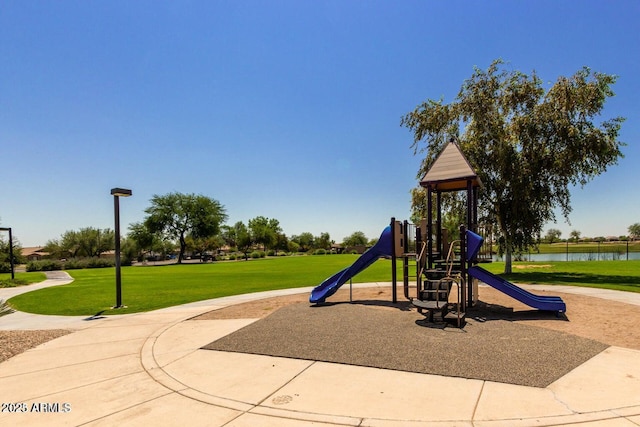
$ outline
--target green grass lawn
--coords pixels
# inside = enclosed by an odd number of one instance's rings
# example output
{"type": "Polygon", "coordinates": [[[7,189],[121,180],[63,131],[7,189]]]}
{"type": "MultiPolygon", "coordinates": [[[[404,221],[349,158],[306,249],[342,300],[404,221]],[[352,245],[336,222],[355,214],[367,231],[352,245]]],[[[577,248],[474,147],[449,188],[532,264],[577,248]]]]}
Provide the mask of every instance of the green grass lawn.
{"type": "MultiPolygon", "coordinates": [[[[72,315],[117,314],[147,311],[197,301],[225,296],[270,290],[315,286],[331,275],[353,263],[357,259],[357,255],[333,255],[329,256],[305,256],[270,258],[257,260],[200,264],[173,265],[152,267],[123,267],[122,272],[122,299],[127,309],[110,310],[115,303],[115,269],[93,269],[68,271],[76,279],[71,284],[43,289],[14,297],[9,300],[10,305],[17,310],[43,314],[72,315]]],[[[589,262],[514,263],[514,273],[506,278],[517,283],[538,283],[597,287],[640,292],[640,261],[598,261],[589,262]]],[[[353,278],[354,283],[391,281],[391,264],[389,260],[380,260],[353,278]]],[[[487,270],[499,274],[504,270],[504,263],[481,264],[487,270]]],[[[402,281],[400,273],[398,277],[400,287],[402,281]]]]}
{"type": "Polygon", "coordinates": [[[515,283],[542,284],[568,285],[611,289],[636,292],[640,292],[640,260],[619,261],[596,261],[542,262],[513,262],[513,273],[509,275],[503,275],[504,267],[504,262],[499,262],[487,264],[481,264],[482,267],[515,283]]]}
{"type": "MultiPolygon", "coordinates": [[[[329,276],[350,265],[357,259],[357,255],[331,255],[327,256],[302,256],[270,258],[246,261],[122,268],[122,300],[127,309],[111,310],[111,306],[115,305],[115,269],[92,269],[67,271],[75,280],[71,284],[43,289],[11,298],[9,302],[12,307],[21,311],[44,314],[73,315],[93,315],[104,310],[106,315],[147,311],[202,300],[225,296],[270,290],[312,286],[316,286],[329,276]]],[[[354,278],[354,282],[391,281],[391,261],[380,260],[354,278]]]]}
{"type": "Polygon", "coordinates": [[[45,274],[40,272],[17,272],[14,274],[15,280],[11,280],[11,273],[0,273],[0,288],[21,286],[25,285],[44,281],[46,278],[45,274]]]}

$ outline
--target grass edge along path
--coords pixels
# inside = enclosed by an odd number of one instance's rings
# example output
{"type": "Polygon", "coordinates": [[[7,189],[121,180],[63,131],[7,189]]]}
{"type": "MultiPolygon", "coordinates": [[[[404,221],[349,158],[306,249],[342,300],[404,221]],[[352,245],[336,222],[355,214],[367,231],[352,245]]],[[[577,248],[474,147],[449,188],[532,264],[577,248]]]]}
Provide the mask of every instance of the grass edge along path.
{"type": "Polygon", "coordinates": [[[46,275],[42,272],[14,272],[15,281],[11,279],[11,273],[0,273],[0,289],[5,288],[23,286],[34,283],[42,282],[42,281],[46,280],[46,275]]]}
{"type": "MultiPolygon", "coordinates": [[[[122,271],[122,284],[123,302],[128,308],[116,310],[110,309],[115,302],[115,273],[113,268],[68,271],[75,279],[71,284],[43,289],[11,298],[8,303],[17,310],[40,314],[59,315],[71,315],[120,314],[148,311],[203,300],[241,294],[272,290],[316,286],[328,277],[353,263],[358,257],[353,255],[331,255],[270,258],[258,260],[199,264],[191,264],[150,267],[124,267],[122,271]]],[[[515,283],[570,285],[597,287],[627,291],[640,292],[640,261],[599,261],[589,262],[514,263],[514,273],[504,277],[515,283]]],[[[390,261],[383,258],[353,278],[354,283],[391,281],[390,261]]],[[[494,273],[501,274],[505,263],[489,263],[480,266],[494,273]]],[[[401,286],[401,273],[398,277],[401,286]]]]}

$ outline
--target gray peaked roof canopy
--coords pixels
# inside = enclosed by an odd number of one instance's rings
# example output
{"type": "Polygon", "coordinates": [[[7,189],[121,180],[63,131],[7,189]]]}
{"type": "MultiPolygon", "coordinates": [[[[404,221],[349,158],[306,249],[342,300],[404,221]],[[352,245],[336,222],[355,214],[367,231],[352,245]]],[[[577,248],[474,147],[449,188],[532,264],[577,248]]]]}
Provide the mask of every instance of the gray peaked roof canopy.
{"type": "Polygon", "coordinates": [[[467,189],[468,182],[470,179],[473,187],[480,187],[482,184],[480,179],[467,160],[461,151],[459,145],[452,140],[444,148],[420,182],[421,187],[430,188],[434,191],[457,191],[467,189]]]}

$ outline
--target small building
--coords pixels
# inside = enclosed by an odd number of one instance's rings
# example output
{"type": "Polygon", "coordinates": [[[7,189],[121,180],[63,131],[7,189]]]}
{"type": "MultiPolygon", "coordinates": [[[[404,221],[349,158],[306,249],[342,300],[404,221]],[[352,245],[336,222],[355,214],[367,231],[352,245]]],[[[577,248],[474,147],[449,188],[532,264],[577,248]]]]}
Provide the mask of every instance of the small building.
{"type": "Polygon", "coordinates": [[[331,252],[339,254],[342,254],[344,251],[343,245],[334,243],[332,244],[331,245],[331,252]]]}
{"type": "Polygon", "coordinates": [[[26,247],[22,248],[21,255],[29,261],[38,261],[49,257],[50,254],[44,250],[40,245],[36,247],[26,247]]]}

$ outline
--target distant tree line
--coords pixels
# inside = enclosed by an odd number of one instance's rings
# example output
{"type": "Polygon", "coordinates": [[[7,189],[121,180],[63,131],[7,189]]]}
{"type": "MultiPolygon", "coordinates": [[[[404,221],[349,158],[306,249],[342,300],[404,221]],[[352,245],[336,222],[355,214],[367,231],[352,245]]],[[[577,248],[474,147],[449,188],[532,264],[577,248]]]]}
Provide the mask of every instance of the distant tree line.
{"type": "MultiPolygon", "coordinates": [[[[319,249],[330,251],[335,242],[326,231],[316,236],[309,232],[288,236],[284,233],[277,219],[260,216],[251,219],[246,223],[239,221],[232,225],[224,224],[228,218],[225,207],[217,200],[201,195],[174,192],[164,195],[153,195],[143,221],[129,225],[127,235],[123,237],[121,246],[123,265],[129,264],[135,260],[143,260],[149,257],[164,259],[177,253],[177,262],[182,263],[187,253],[203,255],[216,252],[224,248],[228,251],[242,253],[246,260],[254,250],[277,253],[287,252],[292,253],[315,251],[319,249]]],[[[98,257],[115,249],[114,230],[86,227],[78,230],[65,231],[59,238],[48,241],[43,249],[56,259],[73,259],[98,257]]],[[[362,231],[356,231],[343,240],[342,245],[347,247],[371,244],[362,231]]],[[[1,255],[9,250],[0,239],[0,265],[8,256],[1,255]]],[[[14,250],[18,243],[14,237],[14,250]]]]}
{"type": "Polygon", "coordinates": [[[542,243],[546,243],[551,244],[561,242],[601,242],[612,239],[612,237],[619,241],[636,240],[640,239],[640,223],[636,223],[628,226],[628,235],[616,236],[609,236],[583,237],[581,232],[575,229],[571,231],[568,238],[564,239],[562,237],[562,233],[559,229],[553,228],[548,229],[545,235],[538,240],[542,243]]]}
{"type": "MultiPolygon", "coordinates": [[[[233,252],[240,252],[246,260],[254,250],[295,253],[322,250],[329,251],[335,243],[326,231],[315,237],[311,232],[288,236],[284,233],[277,219],[258,216],[245,223],[239,221],[232,225],[223,224],[227,218],[225,207],[219,201],[200,195],[176,193],[170,193],[164,196],[153,196],[150,207],[145,210],[147,215],[144,221],[131,224],[121,246],[124,264],[153,255],[164,258],[178,252],[178,262],[182,262],[186,252],[201,254],[215,252],[223,248],[233,252]]],[[[48,241],[43,249],[56,259],[94,258],[113,250],[115,246],[114,230],[86,227],[78,230],[65,231],[59,238],[48,241]]],[[[552,227],[538,241],[544,243],[554,243],[562,241],[605,241],[605,237],[584,238],[579,230],[572,230],[568,239],[563,240],[561,231],[552,227]]],[[[342,248],[375,244],[376,239],[368,240],[363,232],[357,231],[342,240],[342,248]]],[[[0,235],[0,272],[8,272],[10,263],[9,252],[9,242],[0,235]]],[[[619,240],[640,240],[640,222],[628,226],[628,236],[619,236],[619,240]]],[[[21,254],[22,246],[14,234],[13,241],[14,264],[23,264],[26,260],[21,254]]]]}

